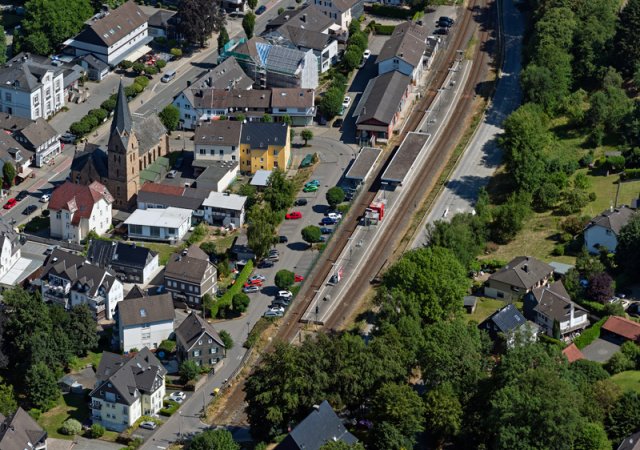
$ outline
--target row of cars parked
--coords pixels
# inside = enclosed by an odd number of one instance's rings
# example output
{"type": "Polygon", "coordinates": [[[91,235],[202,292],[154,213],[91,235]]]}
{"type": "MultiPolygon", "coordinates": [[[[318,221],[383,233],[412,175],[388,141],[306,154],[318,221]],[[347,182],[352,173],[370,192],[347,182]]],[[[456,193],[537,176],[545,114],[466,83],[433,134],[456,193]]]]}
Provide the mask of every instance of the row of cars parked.
{"type": "Polygon", "coordinates": [[[441,16],[438,21],[437,24],[438,28],[434,31],[434,34],[439,35],[448,35],[450,29],[454,24],[455,23],[454,19],[445,16],[441,16]]]}

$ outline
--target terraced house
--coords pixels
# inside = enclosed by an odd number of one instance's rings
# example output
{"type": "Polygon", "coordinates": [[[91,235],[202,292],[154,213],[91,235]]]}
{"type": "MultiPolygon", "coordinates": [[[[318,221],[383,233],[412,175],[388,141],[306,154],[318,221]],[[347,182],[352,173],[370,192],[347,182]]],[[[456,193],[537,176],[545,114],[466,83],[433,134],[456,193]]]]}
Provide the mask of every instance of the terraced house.
{"type": "Polygon", "coordinates": [[[280,169],[286,172],[291,162],[291,151],[289,127],[286,123],[272,123],[251,122],[243,124],[240,142],[240,168],[241,172],[253,174],[258,170],[267,170],[280,169]]]}
{"type": "Polygon", "coordinates": [[[177,354],[180,361],[193,361],[200,366],[210,366],[215,369],[220,366],[225,356],[226,352],[224,344],[219,335],[210,323],[204,320],[193,311],[182,323],[176,330],[177,354]]]}

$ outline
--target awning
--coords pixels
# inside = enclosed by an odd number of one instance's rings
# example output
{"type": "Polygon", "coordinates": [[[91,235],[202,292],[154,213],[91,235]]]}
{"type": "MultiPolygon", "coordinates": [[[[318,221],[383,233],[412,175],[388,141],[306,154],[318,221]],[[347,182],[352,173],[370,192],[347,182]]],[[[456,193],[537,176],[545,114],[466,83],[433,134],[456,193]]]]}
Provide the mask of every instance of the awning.
{"type": "Polygon", "coordinates": [[[33,170],[29,167],[25,167],[21,172],[17,174],[17,177],[24,179],[28,178],[32,174],[33,170]]]}
{"type": "Polygon", "coordinates": [[[128,60],[133,62],[135,61],[152,50],[147,44],[153,40],[153,36],[147,36],[140,42],[138,46],[126,53],[122,54],[110,62],[110,66],[117,66],[121,61],[128,60]]]}

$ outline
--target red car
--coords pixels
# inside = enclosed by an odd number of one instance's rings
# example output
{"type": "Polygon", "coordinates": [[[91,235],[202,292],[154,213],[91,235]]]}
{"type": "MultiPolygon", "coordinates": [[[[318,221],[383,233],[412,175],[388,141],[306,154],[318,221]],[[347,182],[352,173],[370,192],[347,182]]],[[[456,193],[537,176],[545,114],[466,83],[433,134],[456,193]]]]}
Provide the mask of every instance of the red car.
{"type": "Polygon", "coordinates": [[[294,211],[289,213],[284,217],[288,220],[291,220],[298,219],[302,218],[302,213],[298,211],[294,211]]]}
{"type": "Polygon", "coordinates": [[[294,282],[300,282],[304,281],[304,277],[300,275],[296,274],[295,274],[294,278],[294,282]]]}
{"type": "Polygon", "coordinates": [[[8,210],[9,209],[13,208],[17,203],[16,199],[14,198],[10,198],[7,202],[3,207],[3,208],[8,210]]]}
{"type": "Polygon", "coordinates": [[[256,279],[252,280],[248,280],[244,285],[244,287],[255,286],[263,287],[262,286],[263,284],[262,280],[256,279]]]}

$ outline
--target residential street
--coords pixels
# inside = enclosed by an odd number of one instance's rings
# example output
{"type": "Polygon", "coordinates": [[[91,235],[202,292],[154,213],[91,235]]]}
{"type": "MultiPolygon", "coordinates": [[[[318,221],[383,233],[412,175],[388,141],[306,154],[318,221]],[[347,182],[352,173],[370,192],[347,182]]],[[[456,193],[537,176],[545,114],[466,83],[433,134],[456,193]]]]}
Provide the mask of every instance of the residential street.
{"type": "Polygon", "coordinates": [[[521,70],[522,36],[524,29],[524,17],[517,8],[514,0],[502,0],[502,26],[505,44],[503,68],[491,105],[449,180],[420,226],[421,231],[412,243],[413,249],[425,243],[425,225],[445,216],[449,218],[459,212],[471,212],[479,189],[487,184],[501,161],[501,153],[496,140],[498,135],[503,131],[501,125],[504,119],[520,105],[521,95],[519,76],[521,70]]]}

